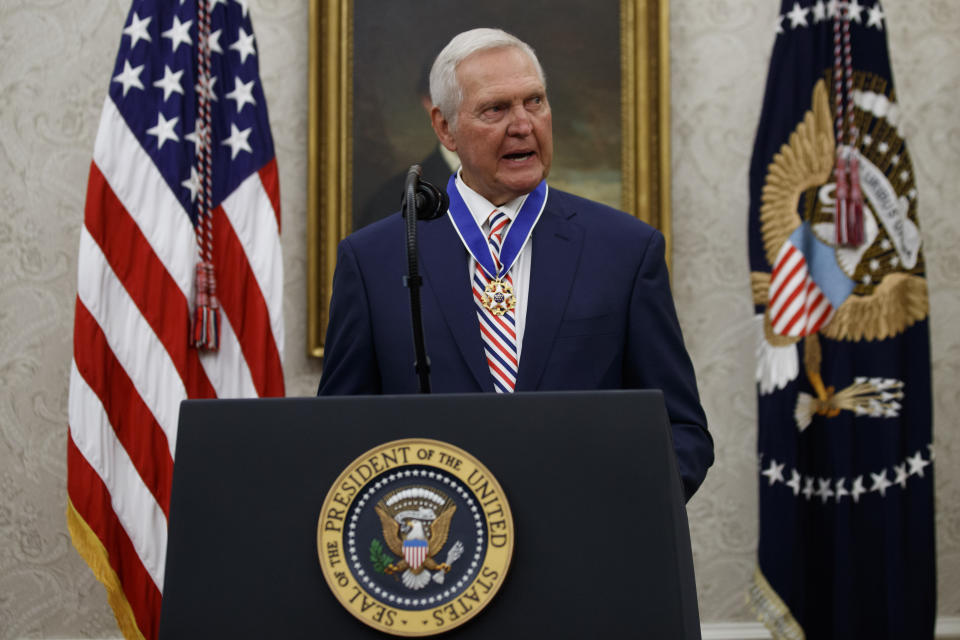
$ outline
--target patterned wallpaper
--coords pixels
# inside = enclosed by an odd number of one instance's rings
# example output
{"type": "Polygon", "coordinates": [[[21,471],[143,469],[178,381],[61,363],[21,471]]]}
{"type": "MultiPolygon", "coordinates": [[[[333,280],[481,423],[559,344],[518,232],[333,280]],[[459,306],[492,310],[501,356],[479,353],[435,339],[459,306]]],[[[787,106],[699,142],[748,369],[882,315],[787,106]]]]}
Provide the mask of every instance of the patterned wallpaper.
{"type": "MultiPolygon", "coordinates": [[[[93,141],[129,0],[4,0],[0,11],[0,279],[0,638],[113,637],[118,635],[103,591],[70,545],[64,521],[67,400],[78,239],[93,141]]],[[[676,299],[717,445],[717,463],[689,507],[702,618],[706,622],[751,620],[742,595],[753,568],[756,537],[755,405],[752,366],[751,303],[746,252],[747,167],[763,89],[777,3],[770,0],[699,0],[672,3],[673,153],[676,299]]],[[[956,117],[960,94],[956,30],[960,23],[960,5],[952,0],[886,1],[894,71],[918,179],[931,297],[936,440],[940,615],[960,616],[960,448],[953,422],[960,414],[960,332],[949,328],[960,312],[960,219],[952,209],[960,199],[960,122],[956,117]]],[[[306,1],[251,0],[263,77],[281,172],[287,332],[285,367],[289,395],[313,395],[320,366],[305,355],[306,62],[306,1]]]]}

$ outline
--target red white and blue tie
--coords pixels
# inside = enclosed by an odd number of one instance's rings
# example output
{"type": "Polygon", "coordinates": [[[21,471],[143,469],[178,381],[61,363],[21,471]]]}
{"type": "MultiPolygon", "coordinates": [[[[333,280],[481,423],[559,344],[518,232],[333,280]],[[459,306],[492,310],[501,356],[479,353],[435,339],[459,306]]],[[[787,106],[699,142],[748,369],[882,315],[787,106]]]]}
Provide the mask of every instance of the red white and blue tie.
{"type": "MultiPolygon", "coordinates": [[[[511,309],[501,315],[496,315],[483,305],[483,296],[486,286],[491,280],[480,265],[476,264],[473,286],[473,291],[486,358],[492,375],[495,390],[499,393],[509,393],[514,391],[518,368],[518,357],[515,312],[511,309]]],[[[488,244],[498,272],[502,267],[500,260],[501,247],[510,219],[504,212],[495,209],[488,218],[489,231],[487,235],[488,244]]],[[[512,287],[512,279],[508,272],[502,279],[512,287]]]]}

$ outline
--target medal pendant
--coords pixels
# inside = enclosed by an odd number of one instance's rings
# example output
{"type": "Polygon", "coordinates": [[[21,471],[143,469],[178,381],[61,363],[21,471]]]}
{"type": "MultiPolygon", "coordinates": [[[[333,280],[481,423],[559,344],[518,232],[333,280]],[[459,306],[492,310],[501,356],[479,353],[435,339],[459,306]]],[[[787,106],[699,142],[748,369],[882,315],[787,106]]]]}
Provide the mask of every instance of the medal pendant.
{"type": "Polygon", "coordinates": [[[482,303],[485,308],[495,315],[501,316],[510,311],[514,310],[516,302],[512,287],[509,283],[499,278],[495,278],[487,283],[484,291],[482,303]]]}

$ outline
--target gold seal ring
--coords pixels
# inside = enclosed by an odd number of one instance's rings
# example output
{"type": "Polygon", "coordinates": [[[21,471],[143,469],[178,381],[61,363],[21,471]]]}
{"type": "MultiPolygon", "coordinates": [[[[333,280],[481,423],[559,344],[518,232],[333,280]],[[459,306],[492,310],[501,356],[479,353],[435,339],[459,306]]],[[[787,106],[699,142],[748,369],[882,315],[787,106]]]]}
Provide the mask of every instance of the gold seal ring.
{"type": "Polygon", "coordinates": [[[438,440],[413,438],[386,442],[359,456],[342,472],[325,497],[316,530],[318,556],[324,578],[341,605],[362,622],[381,631],[398,636],[430,636],[459,627],[479,613],[500,590],[510,565],[515,540],[514,523],[505,493],[490,471],[468,452],[438,440]]]}

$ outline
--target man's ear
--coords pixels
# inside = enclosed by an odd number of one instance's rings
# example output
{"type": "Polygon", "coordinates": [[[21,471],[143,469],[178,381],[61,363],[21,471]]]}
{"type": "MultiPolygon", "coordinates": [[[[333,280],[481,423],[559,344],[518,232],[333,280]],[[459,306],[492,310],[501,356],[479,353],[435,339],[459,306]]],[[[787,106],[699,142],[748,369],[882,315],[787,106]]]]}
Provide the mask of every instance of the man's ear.
{"type": "Polygon", "coordinates": [[[443,115],[438,107],[434,106],[431,111],[431,122],[434,130],[440,142],[450,151],[457,151],[456,143],[452,134],[450,125],[448,121],[443,115]]]}

